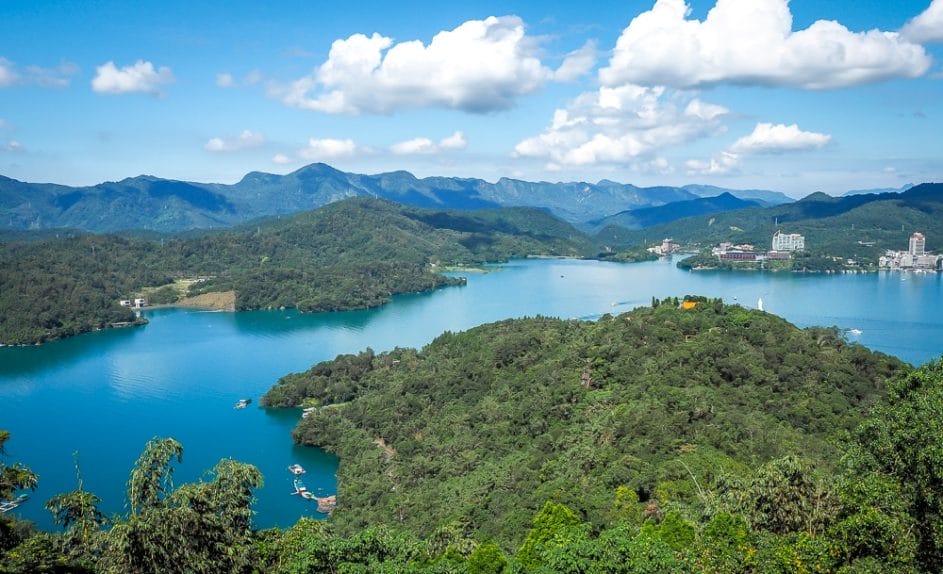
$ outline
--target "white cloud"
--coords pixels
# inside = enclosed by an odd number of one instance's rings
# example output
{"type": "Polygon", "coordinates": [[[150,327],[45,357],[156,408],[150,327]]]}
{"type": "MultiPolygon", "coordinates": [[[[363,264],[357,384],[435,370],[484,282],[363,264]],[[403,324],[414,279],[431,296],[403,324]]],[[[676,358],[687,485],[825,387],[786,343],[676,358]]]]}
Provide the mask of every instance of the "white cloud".
{"type": "Polygon", "coordinates": [[[106,63],[96,68],[96,75],[91,84],[94,91],[98,93],[120,94],[140,92],[140,93],[159,94],[159,89],[161,85],[172,83],[175,79],[170,68],[163,66],[155,70],[153,64],[148,61],[138,60],[135,64],[118,69],[112,61],[106,63]]]}
{"type": "Polygon", "coordinates": [[[288,164],[293,163],[293,159],[283,154],[279,153],[272,156],[272,162],[279,165],[284,165],[288,164]]]}
{"type": "Polygon", "coordinates": [[[436,143],[428,138],[422,137],[415,138],[394,144],[390,147],[390,151],[397,155],[409,155],[432,154],[438,153],[442,151],[464,150],[467,145],[467,141],[462,131],[456,131],[451,135],[443,139],[436,143]]]}
{"type": "Polygon", "coordinates": [[[782,124],[758,123],[751,134],[740,138],[731,146],[730,151],[737,154],[746,153],[779,153],[793,151],[820,149],[830,142],[832,136],[825,134],[800,130],[797,124],[786,125],[782,124]]]}
{"type": "Polygon", "coordinates": [[[239,136],[221,138],[217,137],[210,139],[204,146],[205,150],[213,152],[224,152],[233,151],[262,146],[266,141],[264,135],[260,132],[253,132],[250,130],[244,130],[239,136]]]}
{"type": "Polygon", "coordinates": [[[428,138],[421,137],[397,143],[391,146],[391,151],[395,154],[400,155],[431,154],[438,151],[437,146],[428,138]]]}
{"type": "Polygon", "coordinates": [[[736,170],[745,156],[760,154],[773,154],[821,149],[831,141],[831,135],[821,133],[802,131],[796,123],[791,125],[764,123],[758,123],[751,134],[737,139],[729,148],[710,160],[689,160],[685,164],[689,174],[713,175],[726,174],[736,170]]]}
{"type": "Polygon", "coordinates": [[[259,70],[252,70],[239,80],[231,73],[227,72],[217,73],[215,81],[216,85],[221,88],[234,88],[238,86],[252,86],[261,82],[264,78],[262,74],[259,70]]]}
{"type": "Polygon", "coordinates": [[[369,37],[359,34],[333,42],[328,59],[311,75],[295,81],[289,86],[275,86],[270,91],[288,105],[333,114],[390,113],[403,108],[442,107],[474,112],[483,112],[511,108],[517,97],[537,91],[553,74],[535,55],[536,43],[526,36],[522,20],[514,15],[465,22],[454,29],[437,33],[427,46],[418,40],[394,43],[393,39],[375,33],[369,37]]]}
{"type": "Polygon", "coordinates": [[[898,33],[878,31],[852,32],[836,21],[817,21],[804,30],[792,32],[792,17],[787,0],[718,0],[704,21],[689,19],[690,7],[682,0],[656,0],[652,9],[637,16],[621,34],[609,63],[598,75],[604,86],[632,83],[688,88],[722,83],[796,87],[806,89],[832,89],[895,78],[921,77],[929,68],[931,59],[922,46],[910,42],[898,33]]]}
{"type": "Polygon", "coordinates": [[[69,62],[65,62],[54,68],[45,68],[34,65],[27,66],[24,72],[20,72],[14,63],[0,56],[0,88],[11,86],[15,84],[23,84],[55,88],[68,86],[72,78],[79,70],[76,64],[69,62]]]}
{"type": "Polygon", "coordinates": [[[581,48],[568,54],[558,69],[553,74],[554,80],[561,82],[571,82],[590,72],[595,65],[597,57],[597,49],[594,41],[590,40],[585,43],[581,48]]]}
{"type": "Polygon", "coordinates": [[[455,131],[452,135],[442,139],[439,143],[439,147],[444,150],[464,150],[467,146],[467,141],[462,131],[455,131]]]}
{"type": "Polygon", "coordinates": [[[20,142],[11,139],[7,142],[3,144],[0,144],[0,151],[11,152],[24,152],[25,150],[24,146],[20,142]]]}
{"type": "Polygon", "coordinates": [[[4,118],[0,118],[0,130],[3,130],[11,128],[11,125],[4,118]]]}
{"type": "Polygon", "coordinates": [[[933,0],[928,8],[922,13],[911,20],[902,28],[901,33],[904,37],[911,41],[920,43],[943,42],[943,0],[933,0]]]}
{"type": "Polygon", "coordinates": [[[0,56],[0,88],[13,85],[18,79],[14,64],[8,60],[0,56]]]}
{"type": "Polygon", "coordinates": [[[556,109],[551,125],[538,135],[519,142],[514,149],[514,156],[544,158],[557,165],[632,164],[639,166],[660,149],[723,131],[722,119],[727,113],[726,108],[705,102],[686,94],[671,92],[661,87],[654,88],[634,85],[625,85],[617,88],[603,87],[596,92],[586,92],[576,98],[565,109],[556,109]]]}
{"type": "Polygon", "coordinates": [[[352,156],[357,151],[357,147],[351,139],[343,139],[345,140],[327,138],[323,139],[310,138],[307,146],[299,150],[298,154],[302,159],[310,161],[317,161],[347,157],[352,156]]]}
{"type": "Polygon", "coordinates": [[[718,175],[730,173],[738,167],[740,160],[740,156],[734,153],[723,151],[716,157],[706,161],[693,159],[684,163],[688,174],[693,175],[718,175]]]}

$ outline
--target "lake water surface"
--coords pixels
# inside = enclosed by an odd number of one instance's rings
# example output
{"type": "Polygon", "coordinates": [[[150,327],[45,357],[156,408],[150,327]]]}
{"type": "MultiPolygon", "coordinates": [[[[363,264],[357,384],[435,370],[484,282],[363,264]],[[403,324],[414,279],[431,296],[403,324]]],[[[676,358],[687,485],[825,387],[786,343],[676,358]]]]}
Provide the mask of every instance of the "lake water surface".
{"type": "Polygon", "coordinates": [[[379,352],[398,346],[422,347],[445,330],[457,331],[504,318],[538,315],[590,319],[650,304],[651,298],[700,294],[754,308],[761,297],[766,309],[802,327],[820,325],[861,330],[847,338],[917,365],[943,354],[943,276],[935,274],[800,275],[747,272],[686,272],[665,261],[635,264],[564,260],[524,260],[494,267],[491,273],[467,273],[468,285],[397,298],[390,304],[375,310],[322,314],[299,314],[291,310],[236,313],[158,310],[146,313],[151,322],[144,327],[98,332],[38,347],[0,348],[0,428],[12,431],[5,462],[20,461],[40,474],[40,487],[18,513],[48,529],[53,526],[42,501],[76,486],[75,457],[79,460],[85,487],[102,497],[105,513],[123,512],[126,477],[148,438],[171,435],[184,445],[183,461],[175,472],[176,483],[195,480],[225,456],[256,465],[265,475],[265,486],[257,492],[255,526],[291,526],[301,515],[318,516],[313,505],[293,496],[288,465],[300,462],[308,471],[303,480],[313,492],[335,493],[337,458],[318,449],[294,446],[289,434],[301,413],[296,409],[272,410],[258,408],[258,398],[285,373],[305,370],[316,362],[370,347],[379,352]],[[232,409],[240,398],[254,399],[247,410],[232,409]]]}

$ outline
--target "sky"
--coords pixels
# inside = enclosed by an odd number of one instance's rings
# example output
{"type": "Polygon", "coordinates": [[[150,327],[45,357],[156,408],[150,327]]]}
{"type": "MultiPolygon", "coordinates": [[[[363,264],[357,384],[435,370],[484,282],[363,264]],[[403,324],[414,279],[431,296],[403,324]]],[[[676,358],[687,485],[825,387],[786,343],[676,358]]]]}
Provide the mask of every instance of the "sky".
{"type": "Polygon", "coordinates": [[[0,175],[24,181],[87,185],[145,174],[188,181],[234,183],[251,171],[285,174],[317,161],[348,171],[371,174],[405,169],[416,175],[591,182],[606,179],[643,186],[697,184],[776,190],[798,198],[818,190],[831,193],[943,180],[943,0],[655,0],[588,3],[556,0],[450,2],[402,1],[331,3],[303,1],[158,2],[5,0],[0,3],[0,175]]]}

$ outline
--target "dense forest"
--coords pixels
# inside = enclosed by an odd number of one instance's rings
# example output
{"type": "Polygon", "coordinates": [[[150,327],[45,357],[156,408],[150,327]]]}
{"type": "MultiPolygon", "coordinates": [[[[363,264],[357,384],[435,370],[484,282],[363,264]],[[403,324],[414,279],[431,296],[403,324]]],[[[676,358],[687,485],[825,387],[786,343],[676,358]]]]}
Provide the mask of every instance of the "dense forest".
{"type": "MultiPolygon", "coordinates": [[[[0,519],[0,572],[418,572],[437,573],[938,572],[943,561],[943,461],[938,444],[943,427],[943,366],[936,362],[917,369],[843,340],[832,328],[800,330],[773,315],[691,297],[686,305],[675,299],[593,323],[539,318],[505,321],[442,336],[423,349],[342,356],[286,378],[265,398],[268,404],[318,406],[297,428],[296,439],[333,449],[341,455],[339,506],[328,521],[301,520],[288,530],[252,530],[251,494],[262,478],[254,467],[223,459],[201,482],[173,486],[173,467],[184,447],[172,439],[153,439],[130,472],[125,515],[104,517],[77,474],[77,489],[46,502],[63,532],[39,533],[7,514],[0,519]]],[[[37,478],[27,467],[0,460],[0,500],[35,485],[37,478]]],[[[0,450],[11,437],[0,432],[0,450]]]]}
{"type": "MultiPolygon", "coordinates": [[[[0,344],[34,343],[137,321],[131,310],[119,306],[120,299],[130,299],[143,289],[170,285],[175,279],[196,278],[186,294],[235,291],[235,309],[294,307],[304,311],[327,311],[373,307],[386,303],[391,295],[423,291],[462,282],[436,272],[441,266],[481,263],[531,255],[549,255],[578,257],[595,255],[594,245],[586,236],[543,211],[524,207],[464,212],[424,210],[372,199],[351,199],[288,218],[275,218],[237,229],[184,237],[155,239],[138,237],[79,235],[36,241],[16,241],[0,244],[0,344]]],[[[154,302],[172,303],[178,295],[172,288],[159,291],[154,302]]]]}
{"type": "MultiPolygon", "coordinates": [[[[796,202],[772,207],[757,207],[687,218],[639,230],[632,230],[618,226],[609,226],[596,236],[602,244],[616,247],[639,246],[667,237],[691,247],[709,248],[723,242],[752,244],[762,251],[770,248],[772,235],[777,231],[803,234],[806,238],[806,247],[813,257],[834,257],[874,262],[887,250],[907,250],[909,236],[917,230],[927,235],[927,250],[937,252],[943,251],[940,241],[943,236],[943,184],[929,183],[916,186],[902,193],[869,194],[835,197],[818,192],[796,202]]],[[[824,261],[802,262],[823,269],[835,267],[824,261]]]]}

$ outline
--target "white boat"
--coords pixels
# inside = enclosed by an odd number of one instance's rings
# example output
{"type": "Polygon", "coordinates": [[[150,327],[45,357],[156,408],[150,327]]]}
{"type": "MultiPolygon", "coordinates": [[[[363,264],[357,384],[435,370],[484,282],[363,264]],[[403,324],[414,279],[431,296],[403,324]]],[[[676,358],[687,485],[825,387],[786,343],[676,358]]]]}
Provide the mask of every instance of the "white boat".
{"type": "Polygon", "coordinates": [[[855,328],[851,329],[849,329],[848,332],[853,335],[861,335],[862,333],[863,332],[859,329],[855,328]]]}
{"type": "Polygon", "coordinates": [[[764,311],[763,302],[762,298],[758,298],[757,305],[757,309],[760,311],[764,311]]]}
{"type": "Polygon", "coordinates": [[[234,409],[243,409],[247,407],[251,402],[251,399],[241,399],[234,405],[234,409]]]}
{"type": "Polygon", "coordinates": [[[302,479],[297,478],[293,480],[293,485],[296,491],[292,494],[298,495],[305,499],[309,500],[313,500],[316,498],[314,494],[309,491],[301,480],[302,479]]]}
{"type": "Polygon", "coordinates": [[[21,494],[16,498],[8,501],[0,502],[0,513],[5,513],[11,511],[15,509],[29,498],[29,494],[21,494]]]}
{"type": "Polygon", "coordinates": [[[305,474],[306,472],[304,468],[299,464],[293,464],[288,467],[289,471],[294,474],[297,475],[305,474]]]}

